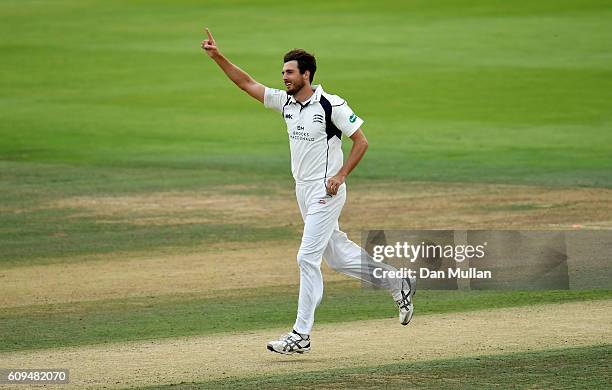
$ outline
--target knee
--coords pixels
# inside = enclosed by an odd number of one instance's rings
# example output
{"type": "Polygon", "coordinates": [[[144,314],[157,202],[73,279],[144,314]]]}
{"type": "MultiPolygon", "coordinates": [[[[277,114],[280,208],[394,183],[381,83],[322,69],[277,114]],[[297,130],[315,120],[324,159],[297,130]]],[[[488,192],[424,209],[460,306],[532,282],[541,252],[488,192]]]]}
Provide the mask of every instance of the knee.
{"type": "Polygon", "coordinates": [[[297,262],[299,267],[303,270],[308,270],[313,269],[316,267],[317,263],[317,259],[315,258],[315,254],[311,252],[302,250],[300,248],[300,251],[298,251],[297,258],[297,262]]]}
{"type": "Polygon", "coordinates": [[[310,259],[307,253],[301,250],[300,250],[297,255],[297,262],[300,267],[308,265],[310,259]]]}

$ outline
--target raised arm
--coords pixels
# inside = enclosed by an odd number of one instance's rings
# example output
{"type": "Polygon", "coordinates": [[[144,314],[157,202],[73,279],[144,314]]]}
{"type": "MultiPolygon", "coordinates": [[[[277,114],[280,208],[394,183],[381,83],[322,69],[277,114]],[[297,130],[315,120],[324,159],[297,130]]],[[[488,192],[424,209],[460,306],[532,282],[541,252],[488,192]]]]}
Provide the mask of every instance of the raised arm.
{"type": "Polygon", "coordinates": [[[228,77],[230,79],[241,89],[248,93],[249,95],[263,103],[264,99],[265,87],[252,78],[251,76],[232,63],[219,51],[216,43],[210,31],[206,27],[207,38],[201,44],[202,49],[215,61],[228,77]]]}

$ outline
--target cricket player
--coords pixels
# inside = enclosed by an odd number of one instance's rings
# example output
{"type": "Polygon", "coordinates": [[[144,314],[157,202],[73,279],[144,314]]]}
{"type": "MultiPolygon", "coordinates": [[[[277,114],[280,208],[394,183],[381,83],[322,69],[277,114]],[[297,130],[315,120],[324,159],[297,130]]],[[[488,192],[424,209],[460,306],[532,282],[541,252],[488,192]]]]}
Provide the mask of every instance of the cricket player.
{"type": "Polygon", "coordinates": [[[407,325],[413,316],[413,297],[416,286],[416,279],[372,278],[373,270],[377,268],[392,271],[396,269],[386,264],[375,262],[339,228],[338,220],[347,196],[345,179],[358,164],[369,146],[361,127],[364,121],[351,110],[346,101],[323,90],[322,85],[312,85],[316,70],[316,61],[314,56],[301,49],[292,50],[285,55],[282,73],[285,90],[269,88],[259,83],[248,74],[232,63],[221,53],[210,31],[206,28],[207,38],[200,44],[206,53],[239,88],[271,109],[279,112],[286,123],[291,155],[291,170],[296,183],[296,197],[304,223],[303,235],[297,258],[300,274],[300,283],[297,316],[292,331],[267,344],[267,350],[283,354],[308,353],[311,347],[310,336],[314,321],[315,310],[320,302],[323,292],[323,281],[320,266],[323,257],[334,270],[388,289],[399,307],[400,324],[407,325]],[[344,162],[341,141],[343,136],[351,138],[352,148],[348,157],[344,162]]]}

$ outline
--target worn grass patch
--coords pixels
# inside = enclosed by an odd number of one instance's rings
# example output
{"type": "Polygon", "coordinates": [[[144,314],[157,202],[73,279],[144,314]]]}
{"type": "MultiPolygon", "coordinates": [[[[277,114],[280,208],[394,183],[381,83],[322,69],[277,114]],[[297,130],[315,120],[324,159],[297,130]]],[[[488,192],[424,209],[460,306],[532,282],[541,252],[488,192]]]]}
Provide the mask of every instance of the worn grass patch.
{"type": "Polygon", "coordinates": [[[180,383],[171,385],[142,387],[141,389],[250,389],[255,388],[278,389],[301,389],[306,388],[329,389],[354,389],[369,388],[402,389],[530,389],[607,389],[612,371],[610,360],[612,345],[607,344],[594,346],[508,354],[500,356],[481,356],[407,363],[401,362],[393,364],[346,369],[335,369],[287,374],[279,374],[237,379],[233,378],[197,383],[180,383]]]}
{"type": "MultiPolygon", "coordinates": [[[[84,255],[146,250],[156,252],[169,247],[192,248],[215,244],[247,243],[299,239],[302,223],[291,186],[261,184],[217,186],[196,191],[157,191],[142,193],[66,196],[33,202],[26,196],[23,204],[12,201],[0,206],[4,217],[0,221],[0,243],[4,249],[0,254],[0,263],[9,266],[64,262],[69,262],[84,255]]],[[[342,226],[348,227],[353,236],[373,227],[430,229],[491,228],[572,228],[576,225],[588,228],[612,228],[612,190],[600,188],[573,188],[457,183],[403,183],[379,182],[349,187],[349,199],[341,218],[342,226]]]]}

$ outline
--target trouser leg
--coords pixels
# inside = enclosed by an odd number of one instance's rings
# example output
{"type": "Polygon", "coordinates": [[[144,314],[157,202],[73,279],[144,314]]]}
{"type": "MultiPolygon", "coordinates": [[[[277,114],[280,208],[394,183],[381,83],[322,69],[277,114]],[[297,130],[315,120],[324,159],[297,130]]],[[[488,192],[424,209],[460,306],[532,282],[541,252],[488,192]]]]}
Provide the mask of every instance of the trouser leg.
{"type": "Polygon", "coordinates": [[[346,233],[340,231],[337,223],[323,255],[324,258],[331,268],[337,271],[371,284],[388,290],[396,301],[401,298],[400,290],[401,288],[401,279],[395,278],[374,278],[374,270],[378,268],[389,271],[393,271],[397,270],[393,266],[379,262],[375,262],[367,252],[347,237],[346,233]]]}
{"type": "Polygon", "coordinates": [[[305,222],[302,240],[297,256],[297,260],[300,270],[300,285],[297,316],[294,328],[298,333],[310,334],[314,321],[315,310],[321,300],[323,292],[323,281],[320,267],[323,253],[337,224],[338,218],[345,200],[345,193],[343,191],[332,198],[326,199],[324,204],[318,203],[316,195],[312,198],[305,216],[305,222]]]}

